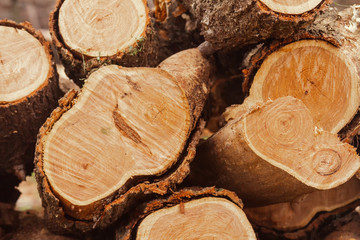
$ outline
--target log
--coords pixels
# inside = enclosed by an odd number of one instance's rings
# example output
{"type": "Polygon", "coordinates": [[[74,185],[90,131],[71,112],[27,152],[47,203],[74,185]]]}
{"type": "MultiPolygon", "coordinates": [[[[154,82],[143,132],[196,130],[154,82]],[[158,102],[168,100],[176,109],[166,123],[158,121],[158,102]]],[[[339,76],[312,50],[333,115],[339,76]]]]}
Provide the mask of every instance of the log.
{"type": "Polygon", "coordinates": [[[210,64],[201,54],[198,49],[190,49],[179,53],[162,62],[158,68],[125,68],[114,65],[105,66],[92,73],[86,81],[80,94],[71,92],[61,100],[60,104],[40,130],[36,151],[36,175],[47,218],[50,224],[71,231],[85,232],[98,228],[103,228],[116,221],[137,202],[152,195],[164,195],[189,173],[189,163],[194,158],[195,146],[199,139],[203,123],[197,124],[209,90],[209,80],[210,64]]]}
{"type": "MultiPolygon", "coordinates": [[[[358,39],[360,33],[353,33],[347,30],[351,16],[340,16],[336,11],[322,15],[310,26],[289,39],[277,41],[272,41],[257,48],[244,59],[250,59],[242,64],[244,76],[243,91],[250,94],[241,105],[230,108],[224,115],[226,122],[243,114],[250,108],[260,102],[264,102],[268,100],[290,95],[302,100],[309,109],[317,126],[329,132],[336,133],[348,125],[357,113],[360,103],[360,69],[358,53],[360,46],[358,39]]],[[[341,138],[350,138],[349,133],[357,126],[351,126],[341,138]]]]}
{"type": "Polygon", "coordinates": [[[61,95],[58,85],[56,69],[53,63],[53,58],[49,43],[47,43],[41,33],[37,31],[27,22],[18,24],[9,20],[0,20],[0,32],[2,37],[0,41],[0,190],[3,194],[0,195],[0,201],[11,203],[15,203],[19,195],[18,191],[14,188],[21,181],[32,172],[36,135],[41,125],[50,114],[57,104],[57,100],[61,95]]]}
{"type": "Polygon", "coordinates": [[[116,1],[105,3],[97,1],[88,2],[84,0],[80,1],[74,0],[57,0],[55,8],[51,13],[49,23],[51,36],[66,70],[66,74],[80,86],[82,86],[89,73],[94,69],[98,68],[103,65],[114,64],[129,67],[149,66],[154,67],[167,57],[179,51],[192,47],[196,47],[200,42],[194,43],[192,36],[194,34],[185,30],[185,20],[175,17],[171,14],[178,8],[172,6],[166,15],[161,17],[153,15],[156,14],[148,8],[148,1],[144,0],[133,0],[120,2],[116,1]]]}
{"type": "MultiPolygon", "coordinates": [[[[315,216],[310,223],[306,226],[302,228],[292,231],[286,232],[278,231],[271,229],[260,227],[253,225],[254,230],[258,235],[260,239],[265,239],[274,240],[278,239],[287,240],[295,240],[318,239],[330,239],[335,236],[339,237],[336,239],[342,239],[341,236],[345,236],[352,237],[357,236],[359,223],[359,213],[358,208],[360,203],[360,199],[354,202],[345,206],[334,210],[329,212],[321,212],[315,216]],[[340,236],[338,231],[341,231],[340,236]]],[[[353,238],[344,238],[349,240],[353,238]]]]}
{"type": "Polygon", "coordinates": [[[244,210],[247,216],[252,223],[260,227],[270,229],[281,232],[289,232],[299,230],[307,226],[318,213],[323,212],[329,212],[339,208],[344,207],[359,199],[360,199],[360,180],[353,178],[344,184],[332,189],[321,191],[317,191],[300,197],[291,202],[277,204],[256,208],[245,208],[244,210]]]}
{"type": "Polygon", "coordinates": [[[235,194],[226,190],[212,188],[196,188],[184,189],[171,195],[167,198],[157,199],[142,206],[137,214],[132,216],[130,221],[123,223],[125,224],[116,231],[116,240],[145,239],[256,239],[255,234],[242,209],[242,202],[235,194]]]}
{"type": "Polygon", "coordinates": [[[196,159],[192,165],[191,175],[187,183],[196,185],[198,184],[206,186],[211,184],[228,189],[237,193],[248,207],[254,206],[268,205],[273,203],[290,201],[303,194],[318,190],[330,189],[338,186],[349,180],[358,170],[360,166],[360,160],[355,148],[348,144],[342,143],[336,135],[317,128],[314,124],[310,112],[300,100],[289,96],[276,99],[256,107],[240,118],[232,121],[199,146],[196,159]]]}
{"type": "Polygon", "coordinates": [[[219,50],[240,48],[250,44],[258,43],[268,39],[281,39],[290,37],[297,32],[299,28],[309,25],[322,10],[326,9],[330,1],[324,0],[285,1],[265,0],[248,0],[240,2],[236,0],[219,1],[183,0],[184,3],[197,20],[201,26],[201,33],[207,41],[213,44],[214,48],[219,50]]]}

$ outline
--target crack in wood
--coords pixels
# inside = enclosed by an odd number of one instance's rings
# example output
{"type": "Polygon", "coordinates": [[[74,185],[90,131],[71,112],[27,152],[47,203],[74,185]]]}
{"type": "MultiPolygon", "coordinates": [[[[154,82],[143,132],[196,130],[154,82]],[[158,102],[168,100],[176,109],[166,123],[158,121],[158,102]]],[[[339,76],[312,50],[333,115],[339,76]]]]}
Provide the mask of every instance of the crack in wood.
{"type": "Polygon", "coordinates": [[[127,82],[134,90],[139,91],[141,91],[141,87],[135,82],[132,81],[130,75],[129,77],[126,73],[125,76],[126,80],[127,78],[127,82]]]}
{"type": "Polygon", "coordinates": [[[144,143],[143,143],[141,138],[139,134],[132,128],[128,125],[122,116],[118,112],[118,104],[117,104],[113,111],[113,117],[115,125],[122,135],[133,141],[135,143],[143,147],[142,151],[146,153],[147,155],[152,156],[152,153],[148,146],[144,143]]]}
{"type": "Polygon", "coordinates": [[[118,106],[117,104],[115,108],[113,111],[113,118],[116,126],[119,131],[125,136],[133,141],[138,144],[143,144],[140,136],[135,130],[131,128],[117,111],[118,110],[118,106]]]}

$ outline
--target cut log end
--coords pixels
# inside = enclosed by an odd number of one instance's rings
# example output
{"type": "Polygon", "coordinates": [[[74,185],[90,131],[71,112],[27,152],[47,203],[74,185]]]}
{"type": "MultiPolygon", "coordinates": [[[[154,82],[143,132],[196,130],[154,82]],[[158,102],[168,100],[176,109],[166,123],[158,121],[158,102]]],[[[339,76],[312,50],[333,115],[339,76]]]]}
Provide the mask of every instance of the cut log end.
{"type": "Polygon", "coordinates": [[[306,107],[300,100],[290,97],[286,97],[278,99],[272,103],[265,106],[258,110],[253,112],[244,118],[245,138],[254,152],[274,165],[282,168],[309,186],[321,189],[328,189],[339,185],[345,182],[353,176],[360,165],[360,161],[355,149],[340,142],[336,135],[327,132],[319,131],[315,128],[309,111],[306,107]]]}
{"type": "Polygon", "coordinates": [[[128,69],[112,65],[99,69],[90,76],[73,108],[66,112],[47,135],[43,151],[44,155],[44,171],[54,190],[63,198],[73,204],[79,206],[88,205],[107,196],[122,186],[129,180],[136,176],[158,175],[171,167],[177,160],[184,147],[190,131],[190,120],[189,105],[183,91],[168,73],[159,69],[148,69],[144,68],[128,69]]]}
{"type": "Polygon", "coordinates": [[[259,0],[264,4],[270,9],[275,12],[277,12],[285,14],[302,14],[304,13],[312,10],[322,3],[325,0],[259,0]]]}
{"type": "Polygon", "coordinates": [[[341,142],[336,135],[319,129],[314,125],[310,112],[301,100],[288,96],[268,102],[248,111],[241,117],[233,120],[204,142],[199,147],[196,161],[194,161],[192,174],[189,178],[189,182],[206,186],[212,184],[235,191],[248,207],[262,206],[281,202],[290,201],[301,195],[318,190],[331,189],[348,181],[358,170],[360,166],[360,160],[355,148],[350,145],[341,142]],[[206,166],[213,166],[211,170],[206,166]]]}
{"type": "Polygon", "coordinates": [[[0,41],[0,103],[13,102],[21,99],[31,94],[47,81],[50,69],[51,69],[51,62],[42,44],[33,36],[27,31],[23,29],[18,29],[11,26],[0,26],[0,34],[2,37],[0,41]]]}
{"type": "Polygon", "coordinates": [[[314,125],[309,111],[306,107],[300,100],[290,97],[283,97],[251,113],[244,118],[245,137],[251,149],[259,156],[272,164],[281,168],[309,186],[320,189],[328,189],[339,185],[345,182],[352,177],[360,166],[360,161],[355,149],[340,142],[336,135],[327,132],[319,131],[314,125]]]}
{"type": "Polygon", "coordinates": [[[146,28],[149,23],[148,8],[145,0],[116,1],[105,2],[93,1],[90,2],[85,0],[78,1],[72,0],[65,0],[61,6],[59,13],[59,18],[58,23],[60,33],[65,43],[72,49],[81,54],[92,57],[111,56],[126,50],[131,46],[135,47],[144,40],[146,28]]]}
{"type": "Polygon", "coordinates": [[[250,98],[245,102],[261,102],[285,96],[292,96],[302,100],[310,111],[315,124],[327,131],[337,133],[341,129],[353,118],[357,111],[360,102],[359,85],[359,77],[352,61],[338,48],[324,41],[308,40],[301,40],[287,45],[274,52],[267,57],[258,70],[254,78],[253,84],[250,91],[250,98]]]}
{"type": "Polygon", "coordinates": [[[2,36],[0,40],[0,179],[0,183],[2,190],[6,190],[6,194],[2,194],[1,201],[10,202],[15,202],[19,192],[13,188],[33,171],[34,149],[36,141],[36,136],[40,127],[57,104],[57,100],[61,96],[61,92],[59,88],[56,70],[51,50],[50,45],[44,38],[41,33],[35,30],[29,22],[19,23],[4,19],[6,20],[0,20],[0,35],[2,36]]]}
{"type": "Polygon", "coordinates": [[[226,199],[211,197],[207,197],[179,204],[172,207],[163,209],[155,212],[149,215],[141,222],[137,231],[137,235],[136,239],[209,239],[256,239],[254,232],[243,211],[238,206],[226,199]]]}

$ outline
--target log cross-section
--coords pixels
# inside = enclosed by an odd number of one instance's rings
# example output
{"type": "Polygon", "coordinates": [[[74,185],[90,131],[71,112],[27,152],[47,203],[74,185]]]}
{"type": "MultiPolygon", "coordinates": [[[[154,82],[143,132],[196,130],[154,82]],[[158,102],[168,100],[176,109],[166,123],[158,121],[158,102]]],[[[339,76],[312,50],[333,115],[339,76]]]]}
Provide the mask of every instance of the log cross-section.
{"type": "Polygon", "coordinates": [[[173,79],[164,70],[139,68],[135,69],[120,68],[114,65],[103,67],[87,78],[87,83],[78,99],[74,109],[65,113],[46,137],[44,149],[44,170],[55,191],[75,205],[84,206],[99,200],[107,196],[123,185],[134,176],[149,175],[157,175],[171,167],[179,156],[189,135],[190,127],[189,105],[183,91],[173,79]]]}
{"type": "Polygon", "coordinates": [[[18,24],[9,20],[0,20],[0,134],[0,190],[2,193],[0,197],[0,201],[7,202],[15,202],[18,196],[17,191],[14,187],[20,181],[25,180],[25,176],[33,172],[34,147],[38,130],[52,110],[56,107],[57,101],[61,94],[58,84],[56,69],[53,63],[53,58],[49,43],[45,40],[41,33],[37,31],[27,22],[18,24]]]}
{"type": "Polygon", "coordinates": [[[116,1],[107,1],[65,0],[60,9],[58,23],[59,27],[59,31],[65,43],[69,48],[85,55],[94,57],[111,56],[119,52],[123,51],[137,43],[141,38],[145,37],[145,33],[148,23],[148,11],[146,1],[140,0],[116,1]]]}
{"type": "Polygon", "coordinates": [[[193,200],[185,203],[181,203],[172,207],[157,211],[147,216],[140,224],[137,231],[137,240],[146,239],[151,239],[155,240],[159,239],[188,239],[190,235],[192,239],[256,239],[251,227],[242,210],[235,204],[225,199],[212,197],[204,197],[204,198],[193,200]]]}
{"type": "Polygon", "coordinates": [[[198,125],[198,121],[207,97],[210,83],[210,64],[198,49],[189,49],[172,56],[160,64],[158,68],[126,68],[115,65],[103,66],[89,76],[79,94],[71,92],[60,101],[60,107],[56,110],[39,131],[36,153],[36,172],[40,193],[43,199],[47,216],[50,222],[56,222],[57,226],[69,230],[67,221],[83,221],[82,229],[75,224],[73,230],[90,231],[95,226],[105,227],[120,218],[125,211],[130,211],[123,206],[134,206],[146,195],[167,193],[170,187],[182,182],[189,172],[189,164],[194,157],[195,145],[199,140],[202,123],[198,125]],[[61,205],[54,204],[54,201],[60,201],[61,205]],[[65,213],[60,216],[57,211],[65,213]]]}
{"type": "Polygon", "coordinates": [[[175,192],[165,198],[159,198],[142,205],[138,206],[137,211],[132,212],[130,216],[118,225],[116,232],[116,240],[155,239],[172,239],[176,240],[195,239],[256,239],[255,234],[247,218],[242,209],[243,205],[241,201],[235,193],[226,190],[213,187],[205,188],[200,188],[192,187],[175,192]]]}
{"type": "MultiPolygon", "coordinates": [[[[267,56],[256,71],[251,85],[249,97],[246,98],[243,104],[236,107],[238,112],[236,116],[225,113],[227,119],[238,117],[246,112],[248,108],[258,103],[286,96],[292,96],[302,100],[310,111],[315,124],[327,131],[335,133],[339,132],[354,116],[357,112],[360,104],[360,76],[354,61],[348,53],[345,47],[336,47],[328,42],[321,40],[309,40],[308,39],[291,43],[281,47],[273,47],[274,51],[267,56]]],[[[233,107],[229,112],[233,114],[236,112],[233,107]]],[[[246,79],[244,86],[246,86],[250,73],[246,79]]],[[[260,63],[254,62],[253,68],[260,63]]]]}
{"type": "Polygon", "coordinates": [[[276,12],[277,12],[285,14],[302,14],[306,12],[310,11],[314,9],[320,4],[324,1],[320,0],[290,0],[292,1],[286,0],[259,0],[260,2],[264,4],[270,9],[276,12]]]}
{"type": "Polygon", "coordinates": [[[310,112],[300,100],[287,96],[266,103],[253,109],[248,113],[230,122],[209,139],[199,146],[199,152],[193,166],[192,178],[195,183],[205,184],[214,184],[234,191],[250,206],[262,205],[291,200],[305,193],[318,189],[322,190],[334,188],[348,181],[358,170],[360,166],[360,160],[355,149],[350,145],[341,142],[336,135],[322,130],[315,126],[310,112]]]}
{"type": "Polygon", "coordinates": [[[46,80],[51,66],[46,52],[42,44],[33,36],[25,30],[2,25],[0,28],[0,33],[2,37],[0,40],[0,63],[1,67],[0,78],[0,102],[11,102],[16,101],[29,95],[41,86],[46,80]]]}

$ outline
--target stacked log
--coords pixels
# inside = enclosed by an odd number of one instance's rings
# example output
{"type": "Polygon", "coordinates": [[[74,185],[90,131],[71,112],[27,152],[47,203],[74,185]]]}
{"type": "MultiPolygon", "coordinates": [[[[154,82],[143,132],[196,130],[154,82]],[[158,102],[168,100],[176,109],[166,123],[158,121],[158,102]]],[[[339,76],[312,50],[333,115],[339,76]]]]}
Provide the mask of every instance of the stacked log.
{"type": "Polygon", "coordinates": [[[196,0],[198,1],[183,0],[184,4],[188,7],[201,26],[201,33],[207,41],[213,44],[214,48],[219,50],[239,48],[252,44],[261,42],[270,39],[282,39],[290,37],[298,32],[298,30],[311,24],[322,10],[325,10],[330,1],[324,0],[285,1],[263,0],[248,0],[239,2],[235,0],[225,1],[206,1],[196,0]]]}
{"type": "MultiPolygon", "coordinates": [[[[352,201],[358,198],[358,180],[353,178],[360,168],[360,158],[351,144],[360,127],[358,110],[360,103],[360,75],[357,9],[339,16],[333,9],[327,9],[328,0],[302,0],[289,2],[284,0],[211,1],[165,0],[153,1],[154,9],[150,9],[146,0],[112,1],[57,0],[55,8],[50,17],[50,29],[54,44],[69,76],[82,87],[80,91],[70,90],[40,129],[35,150],[35,173],[45,212],[45,220],[52,231],[92,237],[95,233],[107,238],[126,239],[175,239],[219,237],[232,239],[241,238],[256,239],[255,235],[242,209],[241,197],[248,209],[247,213],[259,233],[265,228],[281,238],[306,236],[317,223],[307,223],[317,211],[334,209],[344,205],[346,209],[354,207],[352,201]],[[229,78],[233,81],[242,80],[243,95],[228,99],[242,100],[245,94],[249,94],[243,104],[229,108],[224,115],[226,125],[219,130],[215,127],[209,129],[217,133],[198,144],[205,125],[203,111],[210,106],[207,97],[212,91],[217,116],[232,100],[224,102],[218,91],[226,89],[221,81],[211,89],[211,76],[228,78],[227,68],[235,67],[242,72],[229,78]],[[312,213],[299,219],[302,230],[288,234],[288,229],[275,229],[282,224],[283,218],[274,225],[268,224],[275,211],[282,211],[267,205],[295,201],[312,213]],[[316,204],[324,199],[327,191],[333,193],[350,185],[352,195],[342,194],[341,201],[326,205],[316,204]],[[227,57],[231,51],[241,54],[239,62],[226,67],[227,57]],[[172,54],[199,42],[204,37],[207,41],[198,47],[172,54]],[[212,56],[215,50],[222,51],[215,54],[217,73],[212,72],[212,56]],[[214,185],[218,188],[193,188],[199,185],[203,187],[214,185]],[[192,187],[180,190],[185,185],[192,187]],[[189,174],[185,184],[180,186],[189,174]]],[[[23,177],[28,172],[21,170],[32,164],[23,161],[34,149],[33,135],[27,133],[24,127],[37,130],[47,114],[58,94],[56,74],[53,69],[49,50],[43,50],[32,63],[42,61],[49,66],[37,76],[19,67],[21,78],[15,85],[21,94],[10,88],[0,94],[0,110],[4,109],[5,131],[0,134],[1,152],[7,159],[3,168],[6,173],[23,177]],[[26,76],[35,83],[27,86],[26,76]],[[21,131],[21,140],[12,140],[21,131]],[[47,110],[40,114],[37,107],[47,110]],[[34,122],[31,127],[23,121],[34,122]],[[23,106],[29,106],[30,110],[22,110],[23,106]]],[[[6,26],[16,27],[15,34],[25,31],[39,40],[38,46],[47,45],[30,27],[5,21],[6,26]]],[[[0,66],[12,61],[0,56],[0,66]]],[[[240,87],[228,94],[239,93],[240,87]]],[[[13,86],[5,77],[5,85],[13,86]]]]}
{"type": "Polygon", "coordinates": [[[116,239],[119,240],[142,239],[218,239],[256,239],[255,234],[242,209],[242,202],[234,193],[224,190],[212,188],[192,188],[181,190],[164,199],[157,199],[148,203],[141,207],[141,211],[135,215],[132,216],[130,221],[126,222],[123,226],[117,230],[116,239]]]}
{"type": "MultiPolygon", "coordinates": [[[[290,232],[297,232],[298,237],[299,235],[305,236],[311,233],[307,227],[313,223],[317,219],[323,219],[317,214],[323,212],[331,212],[343,208],[343,213],[354,207],[359,202],[360,196],[360,181],[355,178],[353,178],[344,184],[329,190],[314,192],[300,197],[291,202],[281,203],[266,206],[257,208],[246,208],[245,211],[248,217],[255,226],[262,231],[263,234],[269,233],[273,233],[272,236],[276,236],[275,232],[280,233],[277,235],[291,235],[290,232]],[[303,229],[307,229],[302,232],[300,231],[303,229]]],[[[292,234],[295,239],[296,234],[292,234]]]]}
{"type": "Polygon", "coordinates": [[[192,161],[203,124],[198,121],[208,93],[209,83],[210,64],[202,55],[198,49],[190,49],[179,53],[162,62],[158,68],[125,68],[114,65],[104,66],[90,75],[80,93],[70,92],[60,102],[60,106],[53,113],[40,130],[36,151],[36,175],[46,215],[50,222],[66,230],[89,231],[97,227],[104,228],[116,221],[134,206],[152,195],[166,195],[174,185],[182,182],[189,172],[189,163],[192,161]]]}
{"type": "Polygon", "coordinates": [[[1,194],[0,199],[1,202],[15,203],[19,193],[14,187],[28,175],[32,172],[33,166],[34,150],[37,132],[52,110],[56,105],[61,93],[58,87],[58,82],[56,70],[52,59],[53,59],[49,44],[44,39],[40,32],[36,31],[29,23],[16,24],[15,22],[7,20],[0,20],[0,27],[1,35],[0,54],[0,191],[7,194],[1,194]]]}
{"type": "Polygon", "coordinates": [[[181,50],[197,46],[197,40],[193,38],[193,34],[185,30],[185,21],[178,18],[173,14],[178,8],[176,2],[171,5],[171,11],[163,13],[165,7],[159,8],[163,5],[155,1],[157,11],[150,11],[147,1],[141,0],[121,1],[123,2],[114,1],[110,3],[67,0],[57,0],[56,5],[50,16],[50,31],[54,44],[58,50],[68,76],[80,86],[82,86],[90,71],[104,65],[115,64],[128,67],[155,67],[167,57],[181,50]]]}
{"type": "Polygon", "coordinates": [[[301,100],[290,97],[282,97],[264,104],[253,109],[242,117],[232,121],[199,146],[197,158],[194,162],[190,183],[199,185],[214,184],[235,191],[243,200],[248,207],[266,205],[273,203],[290,201],[303,194],[318,190],[331,189],[344,183],[356,174],[360,166],[360,159],[352,145],[342,143],[335,134],[318,129],[314,123],[311,113],[301,100]]]}

